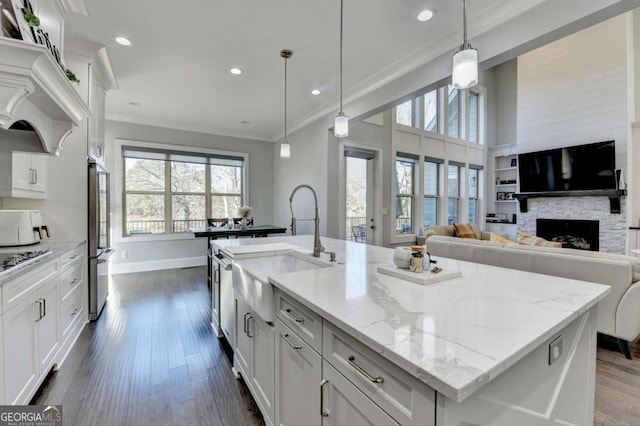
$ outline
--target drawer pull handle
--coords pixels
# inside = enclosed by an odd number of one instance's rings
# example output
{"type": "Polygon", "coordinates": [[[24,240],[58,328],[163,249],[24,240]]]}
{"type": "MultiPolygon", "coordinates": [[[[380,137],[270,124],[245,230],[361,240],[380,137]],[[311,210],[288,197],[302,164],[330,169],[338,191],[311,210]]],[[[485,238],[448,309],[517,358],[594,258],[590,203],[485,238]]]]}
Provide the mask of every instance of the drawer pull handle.
{"type": "Polygon", "coordinates": [[[71,256],[70,255],[69,260],[73,260],[77,258],[79,256],[76,254],[71,256]]]}
{"type": "Polygon", "coordinates": [[[255,319],[254,318],[250,313],[247,319],[247,333],[246,333],[249,338],[253,338],[254,337],[251,333],[250,335],[251,328],[250,330],[250,321],[255,319]]]}
{"type": "Polygon", "coordinates": [[[244,317],[244,321],[243,328],[244,333],[248,335],[247,317],[251,314],[249,313],[245,313],[243,319],[244,317]]]}
{"type": "Polygon", "coordinates": [[[361,367],[355,362],[355,358],[352,354],[348,359],[349,363],[359,372],[363,375],[370,381],[374,383],[383,383],[385,378],[381,377],[375,377],[373,376],[361,367]]]}
{"type": "Polygon", "coordinates": [[[304,319],[303,318],[299,318],[294,315],[293,314],[291,310],[292,309],[286,309],[285,312],[288,316],[292,318],[295,322],[299,323],[303,323],[304,321],[304,319]]]}
{"type": "Polygon", "coordinates": [[[74,278],[73,280],[68,283],[71,285],[72,285],[78,282],[78,278],[74,278]]]}
{"type": "Polygon", "coordinates": [[[283,335],[283,339],[294,349],[296,350],[300,350],[302,348],[300,345],[296,345],[292,342],[290,341],[288,332],[287,333],[283,335]]]}
{"type": "Polygon", "coordinates": [[[38,304],[38,318],[34,320],[36,321],[34,322],[38,322],[44,317],[43,313],[43,309],[42,300],[44,299],[39,299],[34,302],[38,304]]]}
{"type": "Polygon", "coordinates": [[[320,386],[320,413],[322,417],[328,417],[330,413],[329,412],[328,410],[325,410],[324,405],[324,385],[330,382],[328,381],[330,380],[325,379],[321,381],[320,386]]]}
{"type": "Polygon", "coordinates": [[[75,310],[69,315],[71,316],[75,316],[78,312],[78,308],[73,309],[75,310]]]}

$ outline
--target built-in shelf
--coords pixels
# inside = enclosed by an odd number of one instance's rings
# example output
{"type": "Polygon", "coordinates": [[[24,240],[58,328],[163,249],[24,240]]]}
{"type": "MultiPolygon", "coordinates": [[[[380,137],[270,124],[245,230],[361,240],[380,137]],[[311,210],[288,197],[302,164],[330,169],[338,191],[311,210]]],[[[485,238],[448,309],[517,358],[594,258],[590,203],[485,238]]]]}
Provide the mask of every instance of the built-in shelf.
{"type": "Polygon", "coordinates": [[[538,192],[524,193],[517,193],[513,195],[520,202],[520,212],[528,212],[527,199],[532,198],[561,197],[578,197],[601,196],[605,196],[609,198],[610,202],[610,212],[613,214],[617,214],[621,213],[621,198],[627,194],[626,190],[618,190],[613,189],[609,190],[591,190],[569,191],[538,192]]]}
{"type": "Polygon", "coordinates": [[[507,184],[498,184],[494,185],[497,187],[508,186],[515,186],[518,184],[514,183],[511,183],[507,184]]]}
{"type": "Polygon", "coordinates": [[[505,168],[499,168],[495,169],[495,172],[508,171],[517,170],[517,167],[507,167],[505,168]]]}
{"type": "Polygon", "coordinates": [[[495,200],[496,203],[515,203],[519,200],[495,200]]]}

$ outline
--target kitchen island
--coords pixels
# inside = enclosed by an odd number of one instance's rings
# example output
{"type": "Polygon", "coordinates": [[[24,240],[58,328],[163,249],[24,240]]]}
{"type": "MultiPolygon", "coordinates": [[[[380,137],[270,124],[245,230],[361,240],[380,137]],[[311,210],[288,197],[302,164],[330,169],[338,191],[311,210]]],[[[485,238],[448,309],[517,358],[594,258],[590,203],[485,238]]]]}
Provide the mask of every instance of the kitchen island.
{"type": "MultiPolygon", "coordinates": [[[[242,367],[252,364],[243,354],[244,335],[255,341],[268,339],[270,323],[263,320],[237,295],[237,337],[234,346],[236,360],[263,413],[267,423],[284,424],[282,418],[305,418],[302,412],[306,406],[308,424],[340,424],[340,417],[348,406],[357,412],[342,418],[365,418],[375,424],[455,425],[464,424],[510,425],[517,424],[592,424],[594,399],[596,334],[595,322],[597,303],[608,294],[608,286],[441,258],[437,264],[446,271],[460,270],[463,277],[425,286],[377,273],[377,266],[391,263],[393,250],[323,238],[326,250],[336,252],[338,262],[332,264],[326,254],[320,257],[327,267],[291,272],[282,269],[268,273],[268,258],[242,259],[234,267],[252,274],[259,281],[268,280],[275,288],[274,354],[253,363],[253,370],[242,367]],[[303,389],[287,390],[287,383],[300,385],[305,368],[293,377],[286,371],[300,364],[285,351],[291,348],[306,360],[322,360],[309,374],[309,389],[317,389],[305,400],[303,389]],[[275,366],[272,382],[256,373],[260,363],[269,364],[269,358],[275,366]],[[370,410],[361,408],[364,402],[373,404],[370,410]],[[374,407],[381,412],[374,418],[374,407]]],[[[309,255],[314,244],[311,236],[211,242],[221,250],[240,245],[285,242],[300,247],[297,254],[309,255]]]]}

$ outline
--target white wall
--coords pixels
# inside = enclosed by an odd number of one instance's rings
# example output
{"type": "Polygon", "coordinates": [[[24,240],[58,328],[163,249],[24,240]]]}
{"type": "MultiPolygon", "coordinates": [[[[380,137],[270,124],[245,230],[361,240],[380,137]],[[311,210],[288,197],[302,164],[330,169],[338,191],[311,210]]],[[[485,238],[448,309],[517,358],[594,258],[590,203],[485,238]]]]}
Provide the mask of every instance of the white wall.
{"type": "Polygon", "coordinates": [[[494,67],[495,75],[495,89],[492,93],[491,97],[495,98],[496,115],[495,113],[496,122],[495,145],[504,145],[516,143],[517,135],[517,86],[518,82],[517,67],[517,61],[515,59],[494,67]]]}
{"type": "MultiPolygon", "coordinates": [[[[249,154],[248,187],[249,199],[245,201],[254,208],[255,224],[273,224],[274,199],[273,144],[266,142],[135,124],[112,121],[107,121],[105,138],[107,155],[107,167],[111,170],[115,170],[115,161],[121,161],[120,153],[115,152],[114,141],[120,139],[176,145],[199,148],[217,149],[249,154]]],[[[194,239],[189,234],[177,239],[166,239],[174,237],[122,237],[122,195],[112,191],[111,203],[112,211],[112,239],[116,254],[113,258],[113,268],[116,273],[202,264],[206,263],[206,238],[194,239]],[[127,259],[123,258],[123,252],[127,252],[127,259]]],[[[116,179],[122,178],[112,174],[112,188],[116,179]]]]}
{"type": "Polygon", "coordinates": [[[59,157],[47,155],[47,200],[35,200],[19,198],[0,198],[0,209],[36,209],[41,211],[43,223],[50,227],[51,241],[85,241],[88,235],[87,194],[87,147],[86,142],[87,120],[83,120],[76,130],[66,139],[59,157]]]}
{"type": "Polygon", "coordinates": [[[519,153],[616,139],[617,168],[626,167],[628,117],[627,112],[627,83],[626,70],[627,62],[626,19],[624,14],[518,57],[517,132],[517,143],[519,153]]]}

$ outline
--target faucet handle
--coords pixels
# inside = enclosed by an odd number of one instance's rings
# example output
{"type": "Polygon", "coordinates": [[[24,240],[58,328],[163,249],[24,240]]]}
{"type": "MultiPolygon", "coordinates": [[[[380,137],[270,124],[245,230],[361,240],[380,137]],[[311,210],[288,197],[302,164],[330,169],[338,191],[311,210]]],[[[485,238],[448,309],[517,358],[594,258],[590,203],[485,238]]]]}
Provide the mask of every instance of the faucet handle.
{"type": "Polygon", "coordinates": [[[336,260],[336,253],[334,252],[324,252],[330,256],[330,262],[335,262],[336,260]]]}

